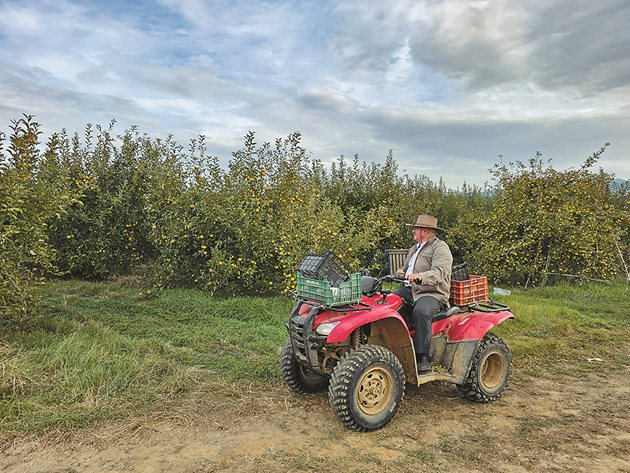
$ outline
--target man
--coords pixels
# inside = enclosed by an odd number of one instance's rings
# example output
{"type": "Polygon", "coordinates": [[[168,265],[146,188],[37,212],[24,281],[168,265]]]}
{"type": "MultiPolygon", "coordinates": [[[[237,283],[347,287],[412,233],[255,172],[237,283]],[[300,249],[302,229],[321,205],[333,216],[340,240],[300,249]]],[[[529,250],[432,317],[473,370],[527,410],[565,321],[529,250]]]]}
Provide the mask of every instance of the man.
{"type": "Polygon", "coordinates": [[[437,237],[437,231],[445,231],[437,226],[437,218],[425,214],[418,216],[416,224],[406,224],[413,227],[412,234],[416,244],[410,249],[404,267],[397,270],[397,275],[403,276],[408,280],[395,292],[401,296],[412,309],[412,315],[415,325],[414,344],[419,373],[430,371],[429,351],[432,332],[432,316],[448,303],[450,292],[451,269],[453,258],[448,245],[437,237]]]}

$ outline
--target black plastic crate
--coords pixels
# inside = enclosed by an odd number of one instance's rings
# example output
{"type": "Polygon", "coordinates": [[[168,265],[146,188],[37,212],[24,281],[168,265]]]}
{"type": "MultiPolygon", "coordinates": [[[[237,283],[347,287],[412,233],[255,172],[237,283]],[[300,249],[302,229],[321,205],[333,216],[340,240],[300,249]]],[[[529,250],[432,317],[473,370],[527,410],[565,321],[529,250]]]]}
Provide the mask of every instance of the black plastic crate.
{"type": "Polygon", "coordinates": [[[327,279],[331,286],[336,287],[349,279],[348,270],[339,257],[336,256],[330,249],[323,253],[319,254],[309,252],[300,263],[296,270],[308,278],[320,280],[327,279]]]}
{"type": "Polygon", "coordinates": [[[469,279],[469,275],[467,262],[463,263],[452,267],[451,278],[452,281],[464,281],[469,279]]]}

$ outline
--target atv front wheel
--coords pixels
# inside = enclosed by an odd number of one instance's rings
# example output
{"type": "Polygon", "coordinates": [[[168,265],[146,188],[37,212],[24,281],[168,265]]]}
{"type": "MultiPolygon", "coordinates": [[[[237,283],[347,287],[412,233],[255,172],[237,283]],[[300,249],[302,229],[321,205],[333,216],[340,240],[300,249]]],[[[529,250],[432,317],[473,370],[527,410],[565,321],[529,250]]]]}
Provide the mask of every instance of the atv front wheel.
{"type": "Polygon", "coordinates": [[[329,402],[336,416],[349,428],[359,431],[366,431],[375,430],[383,427],[392,419],[399,407],[404,395],[405,381],[403,369],[399,361],[390,351],[383,347],[375,345],[362,345],[348,354],[344,359],[337,364],[332,374],[329,387],[329,402]]]}
{"type": "Polygon", "coordinates": [[[290,338],[288,338],[281,352],[280,365],[280,372],[286,384],[294,391],[301,394],[319,392],[325,390],[328,385],[329,378],[318,374],[305,368],[295,359],[293,347],[290,338]]]}
{"type": "Polygon", "coordinates": [[[512,358],[511,353],[506,344],[499,337],[488,333],[480,343],[474,356],[468,377],[460,389],[468,399],[477,402],[486,403],[498,400],[507,388],[512,370],[512,358]]]}

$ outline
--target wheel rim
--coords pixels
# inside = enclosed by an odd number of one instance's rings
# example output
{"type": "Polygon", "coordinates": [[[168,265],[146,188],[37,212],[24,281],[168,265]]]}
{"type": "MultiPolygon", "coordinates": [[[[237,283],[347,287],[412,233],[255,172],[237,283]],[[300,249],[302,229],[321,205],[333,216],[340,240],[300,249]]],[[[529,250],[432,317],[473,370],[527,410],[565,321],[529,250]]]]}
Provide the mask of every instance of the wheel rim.
{"type": "Polygon", "coordinates": [[[373,367],[364,373],[356,388],[355,395],[358,407],[364,413],[368,415],[377,415],[387,408],[393,396],[393,380],[389,372],[383,368],[379,367],[373,367]]]}
{"type": "Polygon", "coordinates": [[[504,358],[500,352],[490,352],[485,358],[482,363],[480,373],[480,380],[487,390],[492,391],[500,387],[504,381],[507,365],[504,358]]]}

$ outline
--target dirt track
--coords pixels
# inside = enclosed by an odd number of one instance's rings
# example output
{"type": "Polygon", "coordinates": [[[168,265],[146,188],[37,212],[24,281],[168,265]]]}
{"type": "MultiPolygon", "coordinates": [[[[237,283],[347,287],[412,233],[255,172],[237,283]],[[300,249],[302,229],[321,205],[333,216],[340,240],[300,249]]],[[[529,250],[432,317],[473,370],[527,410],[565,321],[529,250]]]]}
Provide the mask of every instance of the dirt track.
{"type": "Polygon", "coordinates": [[[4,447],[0,461],[0,472],[213,472],[217,471],[272,472],[316,471],[323,472],[379,471],[510,472],[551,471],[630,472],[630,368],[625,371],[614,376],[590,375],[528,380],[517,374],[505,396],[495,404],[485,405],[471,403],[461,398],[454,386],[443,384],[407,388],[405,399],[393,422],[383,430],[365,434],[348,431],[335,419],[324,395],[296,396],[283,387],[240,389],[234,386],[215,388],[193,394],[185,404],[165,414],[105,424],[79,431],[51,434],[33,439],[17,439],[4,447]]]}

